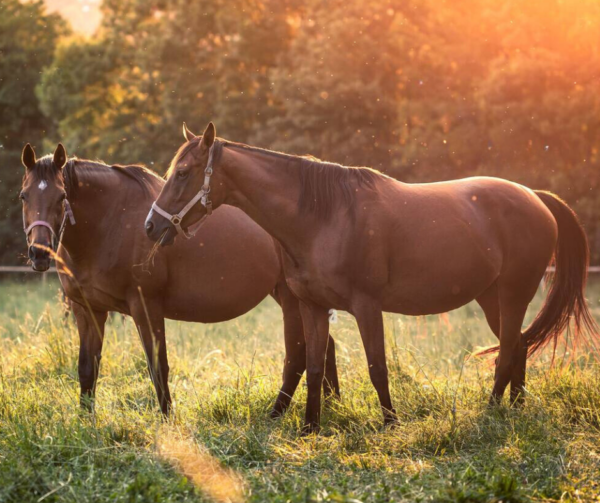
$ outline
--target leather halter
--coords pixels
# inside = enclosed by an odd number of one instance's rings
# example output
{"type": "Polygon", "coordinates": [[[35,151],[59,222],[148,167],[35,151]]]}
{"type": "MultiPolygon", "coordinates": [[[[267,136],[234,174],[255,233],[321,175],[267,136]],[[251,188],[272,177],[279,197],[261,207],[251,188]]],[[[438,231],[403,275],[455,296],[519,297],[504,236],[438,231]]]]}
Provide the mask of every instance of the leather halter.
{"type": "Polygon", "coordinates": [[[153,202],[152,209],[172,223],[178,234],[182,234],[185,238],[190,239],[195,235],[195,232],[188,233],[181,227],[181,223],[186,214],[199,202],[206,208],[207,212],[200,220],[197,224],[203,222],[205,218],[212,214],[212,203],[209,198],[211,189],[210,184],[210,179],[213,173],[213,159],[214,149],[217,141],[216,138],[209,150],[209,155],[206,167],[204,171],[204,182],[199,192],[185,205],[183,209],[176,214],[171,214],[159,207],[156,201],[153,202]]]}
{"type": "Polygon", "coordinates": [[[58,246],[62,240],[62,237],[68,220],[72,226],[76,224],[75,218],[70,205],[67,199],[64,199],[64,212],[63,217],[58,234],[57,234],[52,226],[49,222],[42,220],[36,220],[26,227],[25,222],[25,217],[23,216],[24,231],[25,233],[28,245],[29,245],[29,235],[34,228],[40,226],[48,228],[50,230],[52,237],[53,245],[55,245],[55,249],[58,249],[58,246]]]}

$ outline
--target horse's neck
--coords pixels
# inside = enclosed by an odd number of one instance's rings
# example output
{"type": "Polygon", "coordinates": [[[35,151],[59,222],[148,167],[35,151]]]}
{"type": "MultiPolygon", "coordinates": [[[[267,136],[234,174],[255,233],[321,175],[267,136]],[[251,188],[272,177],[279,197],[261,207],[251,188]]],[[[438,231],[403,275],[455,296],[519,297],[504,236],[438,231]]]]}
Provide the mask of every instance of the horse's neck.
{"type": "Polygon", "coordinates": [[[306,239],[307,221],[298,212],[298,204],[300,192],[300,180],[296,166],[286,164],[295,162],[255,151],[245,152],[233,148],[226,150],[221,163],[228,187],[229,196],[224,202],[241,209],[270,234],[284,244],[293,245],[306,239]]]}
{"type": "Polygon", "coordinates": [[[107,236],[102,236],[102,224],[110,220],[113,225],[117,225],[110,216],[116,208],[123,207],[122,200],[129,191],[121,191],[111,188],[110,178],[100,174],[87,174],[79,178],[79,185],[74,194],[69,194],[69,200],[75,221],[73,226],[68,220],[67,222],[62,242],[72,259],[86,258],[95,251],[101,252],[98,245],[107,236]]]}

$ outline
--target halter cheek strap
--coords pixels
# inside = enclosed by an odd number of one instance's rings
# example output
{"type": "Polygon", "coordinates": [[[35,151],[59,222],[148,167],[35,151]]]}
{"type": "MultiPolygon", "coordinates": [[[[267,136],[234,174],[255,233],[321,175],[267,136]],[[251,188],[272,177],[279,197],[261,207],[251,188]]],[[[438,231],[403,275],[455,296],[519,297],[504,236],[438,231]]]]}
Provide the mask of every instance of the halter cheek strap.
{"type": "Polygon", "coordinates": [[[204,172],[204,182],[199,192],[185,205],[183,209],[176,214],[171,214],[159,207],[156,201],[153,202],[152,209],[160,215],[170,221],[176,229],[178,234],[181,234],[188,239],[191,239],[197,231],[193,232],[188,232],[180,225],[186,214],[199,202],[206,208],[207,212],[198,223],[202,223],[208,216],[212,214],[212,203],[209,198],[211,190],[210,183],[210,179],[213,173],[213,156],[216,139],[209,151],[209,155],[207,165],[204,172]]]}
{"type": "Polygon", "coordinates": [[[48,228],[51,233],[53,242],[56,242],[56,250],[62,239],[62,237],[66,226],[67,220],[74,226],[76,222],[71,207],[68,200],[64,199],[64,214],[59,231],[57,235],[51,224],[46,221],[40,220],[32,222],[29,226],[25,227],[25,220],[24,223],[24,231],[29,245],[29,235],[34,228],[40,226],[48,228]]]}

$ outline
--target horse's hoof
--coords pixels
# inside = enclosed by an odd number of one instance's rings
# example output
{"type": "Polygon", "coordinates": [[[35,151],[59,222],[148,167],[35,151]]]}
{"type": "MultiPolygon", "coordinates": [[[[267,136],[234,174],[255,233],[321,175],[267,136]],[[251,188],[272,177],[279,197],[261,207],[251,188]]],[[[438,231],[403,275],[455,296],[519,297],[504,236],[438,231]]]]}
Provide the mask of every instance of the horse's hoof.
{"type": "Polygon", "coordinates": [[[323,407],[329,409],[334,409],[337,405],[342,403],[341,398],[338,396],[332,396],[328,397],[324,397],[323,403],[323,407]]]}
{"type": "Polygon", "coordinates": [[[501,405],[502,401],[502,396],[491,395],[487,405],[488,409],[494,409],[501,405]]]}
{"type": "Polygon", "coordinates": [[[277,419],[283,417],[285,413],[285,410],[280,410],[275,408],[275,407],[270,411],[269,416],[269,418],[275,420],[273,419],[277,419]]]}
{"type": "Polygon", "coordinates": [[[329,403],[334,403],[341,402],[341,396],[339,392],[334,392],[336,393],[329,393],[324,395],[324,403],[328,404],[329,403]]]}
{"type": "Polygon", "coordinates": [[[384,421],[384,427],[386,428],[391,427],[395,427],[399,425],[399,420],[397,415],[395,409],[387,410],[388,409],[383,409],[384,421]]]}
{"type": "Polygon", "coordinates": [[[94,399],[88,396],[82,396],[80,399],[80,411],[85,414],[92,414],[94,411],[94,399]]]}
{"type": "Polygon", "coordinates": [[[396,419],[385,420],[384,423],[384,429],[395,429],[399,427],[400,425],[398,418],[394,418],[396,419]]]}
{"type": "Polygon", "coordinates": [[[320,430],[320,425],[312,423],[309,423],[304,425],[300,433],[301,437],[305,437],[318,434],[320,430]]]}
{"type": "Polygon", "coordinates": [[[519,393],[515,398],[511,397],[511,407],[516,409],[520,409],[523,408],[525,401],[524,402],[524,397],[522,393],[519,393]]]}

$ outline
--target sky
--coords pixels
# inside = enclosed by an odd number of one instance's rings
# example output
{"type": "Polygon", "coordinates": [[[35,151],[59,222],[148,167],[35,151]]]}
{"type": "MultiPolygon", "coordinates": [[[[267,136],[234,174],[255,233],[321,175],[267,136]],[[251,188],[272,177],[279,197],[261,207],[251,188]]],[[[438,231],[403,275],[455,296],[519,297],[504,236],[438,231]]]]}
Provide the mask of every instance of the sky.
{"type": "Polygon", "coordinates": [[[77,32],[87,36],[91,36],[99,24],[101,17],[100,8],[101,0],[44,0],[50,12],[58,12],[70,22],[73,29],[77,32]]]}

